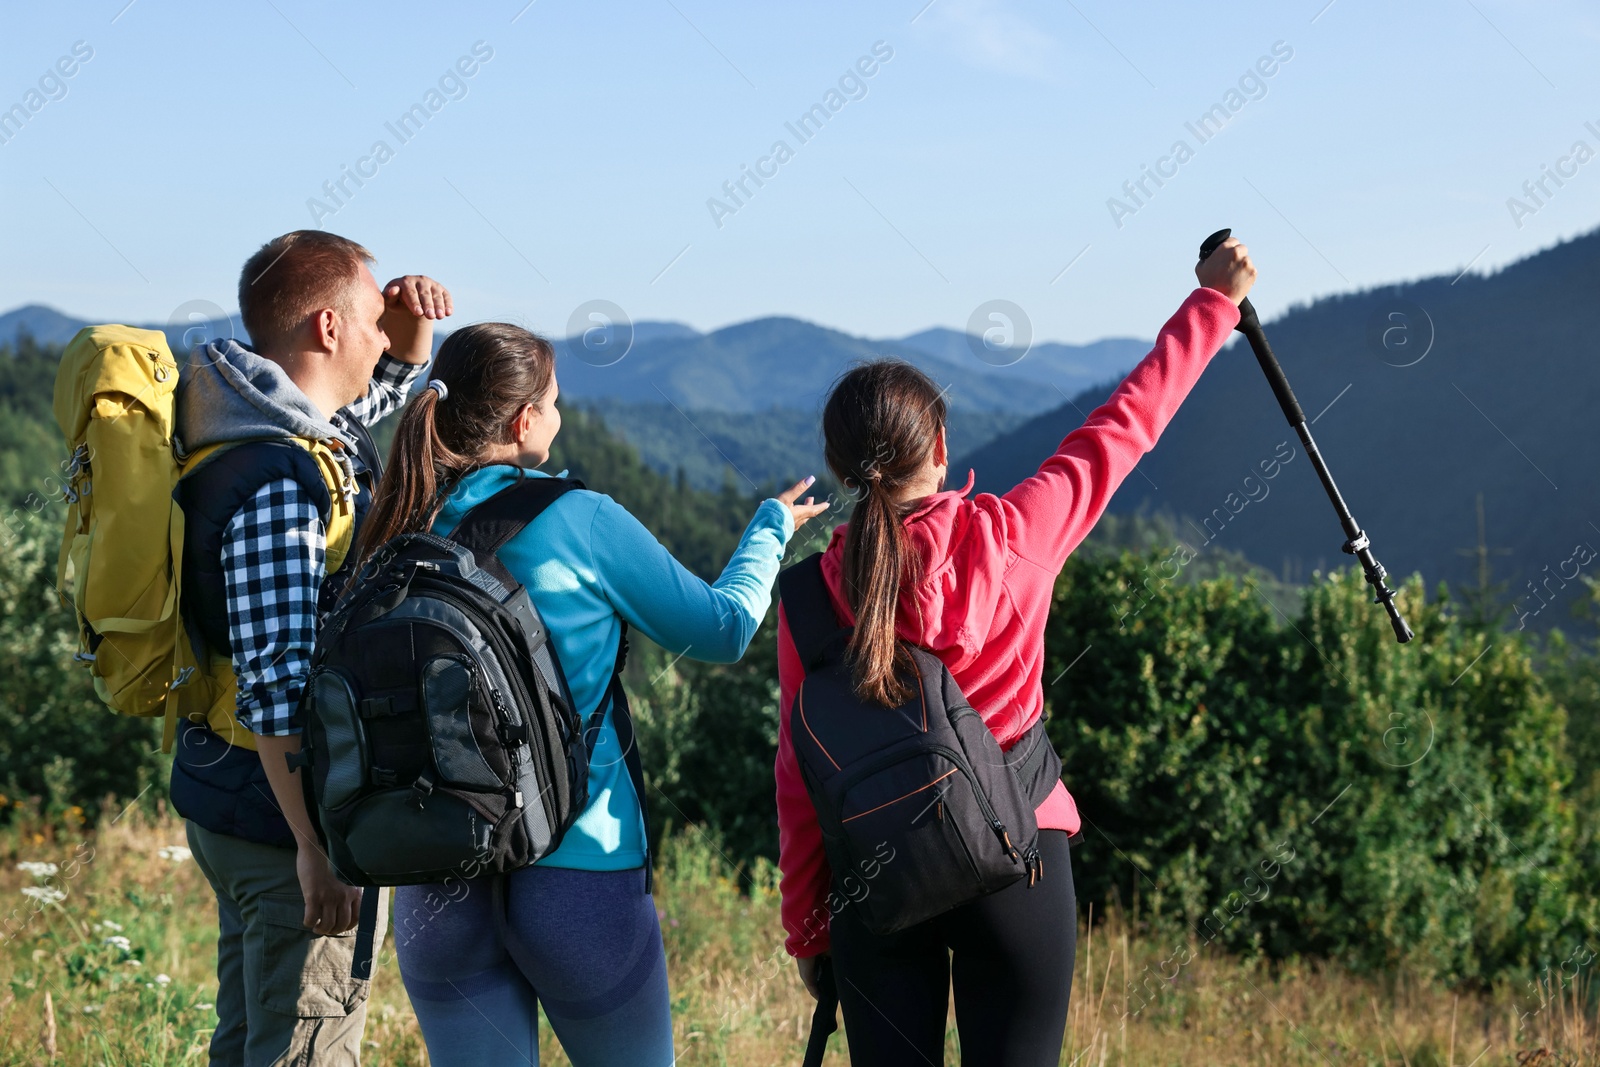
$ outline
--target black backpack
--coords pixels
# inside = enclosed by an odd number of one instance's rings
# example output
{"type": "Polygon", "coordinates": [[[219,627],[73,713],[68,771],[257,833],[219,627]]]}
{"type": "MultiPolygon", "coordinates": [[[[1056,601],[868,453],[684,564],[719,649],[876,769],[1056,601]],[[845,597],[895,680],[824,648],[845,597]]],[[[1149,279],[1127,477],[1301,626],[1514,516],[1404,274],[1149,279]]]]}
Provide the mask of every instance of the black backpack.
{"type": "MultiPolygon", "coordinates": [[[[625,628],[610,688],[586,724],[576,710],[547,628],[526,592],[495,554],[560,496],[583,483],[569,479],[528,477],[470,509],[448,539],[427,532],[402,535],[385,544],[356,577],[319,632],[300,712],[304,746],[296,765],[308,766],[308,805],[334,871],[348,884],[370,887],[424,884],[507,872],[530,865],[554,851],[588,802],[588,770],[593,744],[610,707],[640,804],[645,804],[641,767],[620,675],[627,649],[625,628]]],[[[365,893],[356,974],[367,977],[378,893],[365,893]]]]}
{"type": "Polygon", "coordinates": [[[869,930],[882,936],[907,928],[1028,877],[1030,885],[1043,875],[1034,811],[1059,780],[1061,765],[1039,722],[1005,753],[941,661],[921,647],[904,645],[916,674],[913,698],[900,707],[886,708],[864,702],[855,693],[846,647],[852,630],[840,626],[830,600],[817,554],[786,570],[779,581],[789,631],[807,673],[790,713],[790,734],[807,791],[816,810],[836,890],[869,930]]]}

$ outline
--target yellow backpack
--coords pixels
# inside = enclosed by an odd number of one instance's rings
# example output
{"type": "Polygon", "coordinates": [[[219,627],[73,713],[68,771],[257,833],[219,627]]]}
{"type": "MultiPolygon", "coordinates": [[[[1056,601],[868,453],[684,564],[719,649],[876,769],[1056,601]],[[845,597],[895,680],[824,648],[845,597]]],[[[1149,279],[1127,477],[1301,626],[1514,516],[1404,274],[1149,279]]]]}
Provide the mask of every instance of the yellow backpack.
{"type": "MultiPolygon", "coordinates": [[[[198,663],[180,616],[184,517],[172,494],[180,478],[233,442],[182,455],[175,437],[175,399],[180,370],[163,333],[117,325],[83,328],[64,350],[55,383],[54,412],[71,454],[64,493],[68,508],[58,564],[57,588],[74,607],[81,644],[76,659],[89,669],[98,698],[118,714],[165,718],[162,751],[170,752],[178,715],[206,722],[231,743],[254,750],[256,741],[234,718],[236,687],[229,658],[218,654],[198,663]]],[[[330,573],[341,565],[354,539],[354,506],[339,490],[343,472],[329,445],[319,441],[295,439],[316,457],[329,486],[333,507],[327,523],[327,566],[330,573]]]]}

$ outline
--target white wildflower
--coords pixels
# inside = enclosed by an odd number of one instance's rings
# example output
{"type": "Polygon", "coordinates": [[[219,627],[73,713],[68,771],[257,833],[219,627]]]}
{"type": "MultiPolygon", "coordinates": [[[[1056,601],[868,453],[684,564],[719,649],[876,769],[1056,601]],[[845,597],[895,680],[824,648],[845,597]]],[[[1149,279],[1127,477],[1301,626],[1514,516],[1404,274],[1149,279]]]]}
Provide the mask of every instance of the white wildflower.
{"type": "Polygon", "coordinates": [[[168,985],[171,981],[169,976],[163,973],[155,975],[155,982],[159,985],[168,985]]]}
{"type": "Polygon", "coordinates": [[[175,863],[187,862],[193,855],[189,848],[179,845],[164,846],[158,850],[158,855],[162,858],[175,863]]]}
{"type": "Polygon", "coordinates": [[[67,894],[63,891],[52,887],[30,886],[22,888],[21,892],[25,896],[45,904],[51,904],[58,903],[66,898],[67,894]]]}
{"type": "Polygon", "coordinates": [[[105,938],[105,943],[125,952],[130,951],[132,946],[130,941],[126,936],[118,935],[105,938]]]}
{"type": "Polygon", "coordinates": [[[57,874],[59,869],[57,864],[49,862],[24,861],[17,864],[17,869],[29,874],[39,881],[43,881],[57,874]]]}
{"type": "Polygon", "coordinates": [[[207,1011],[208,1010],[213,1010],[215,1007],[214,1003],[208,1003],[197,1003],[192,1006],[195,1010],[207,1011]]]}
{"type": "Polygon", "coordinates": [[[120,933],[124,929],[122,925],[112,920],[105,920],[96,924],[94,928],[101,930],[107,930],[120,933]]]}
{"type": "Polygon", "coordinates": [[[125,961],[124,961],[126,965],[134,967],[142,967],[142,961],[136,958],[131,958],[125,961]]]}
{"type": "Polygon", "coordinates": [[[90,1004],[83,1006],[82,1011],[85,1014],[95,1014],[101,1012],[101,1005],[90,1004]]]}

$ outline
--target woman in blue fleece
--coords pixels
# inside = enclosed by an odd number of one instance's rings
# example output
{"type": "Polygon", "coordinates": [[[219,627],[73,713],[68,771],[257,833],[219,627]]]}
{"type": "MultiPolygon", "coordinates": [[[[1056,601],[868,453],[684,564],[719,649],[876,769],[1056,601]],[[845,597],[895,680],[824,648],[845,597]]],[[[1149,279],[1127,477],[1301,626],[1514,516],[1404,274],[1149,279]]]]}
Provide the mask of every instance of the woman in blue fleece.
{"type": "MultiPolygon", "coordinates": [[[[610,712],[606,714],[591,762],[588,806],[557,849],[537,864],[504,876],[504,916],[499,916],[488,880],[399,888],[395,894],[395,936],[401,973],[435,1067],[538,1064],[538,1008],[542,1006],[561,1045],[576,1067],[668,1067],[674,1060],[665,957],[653,899],[645,890],[646,828],[610,712]]],[[[720,578],[709,585],[682,567],[638,520],[602,493],[576,489],[561,496],[500,551],[500,560],[527,589],[551,633],[578,713],[586,720],[605,698],[625,621],[668,651],[707,661],[730,662],[742,656],[767,608],[785,546],[797,526],[827,508],[799,498],[809,479],[760,506],[720,578]]],[[[447,535],[469,509],[523,477],[538,478],[560,424],[553,352],[548,342],[513,325],[479,324],[457,330],[442,345],[428,386],[401,417],[387,473],[361,535],[364,552],[403,532],[426,528],[447,535]]]]}

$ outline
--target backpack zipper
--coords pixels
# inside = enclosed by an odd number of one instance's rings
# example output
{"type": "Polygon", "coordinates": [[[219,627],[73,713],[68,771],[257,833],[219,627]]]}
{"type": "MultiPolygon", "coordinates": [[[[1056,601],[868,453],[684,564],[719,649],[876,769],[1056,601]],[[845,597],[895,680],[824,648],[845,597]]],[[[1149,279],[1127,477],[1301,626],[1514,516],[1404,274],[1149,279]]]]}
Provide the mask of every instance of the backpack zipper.
{"type": "Polygon", "coordinates": [[[942,755],[955,765],[971,785],[974,796],[986,821],[1007,855],[1014,863],[1024,859],[1009,839],[1008,830],[997,814],[963,754],[952,748],[941,745],[924,745],[910,752],[884,754],[851,774],[840,787],[841,794],[866,777],[886,767],[913,757],[918,753],[931,752],[942,755]]]}

